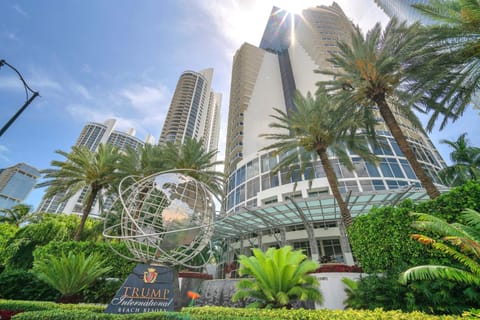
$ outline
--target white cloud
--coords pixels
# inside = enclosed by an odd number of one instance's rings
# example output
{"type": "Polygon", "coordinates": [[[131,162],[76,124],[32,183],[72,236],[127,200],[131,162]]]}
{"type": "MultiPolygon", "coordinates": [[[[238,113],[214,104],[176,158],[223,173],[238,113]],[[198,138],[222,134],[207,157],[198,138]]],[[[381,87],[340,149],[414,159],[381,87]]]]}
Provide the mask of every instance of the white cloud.
{"type": "Polygon", "coordinates": [[[6,146],[2,145],[0,145],[0,160],[7,162],[9,162],[9,157],[8,159],[7,155],[9,151],[9,150],[6,146]]]}
{"type": "Polygon", "coordinates": [[[1,76],[0,79],[0,89],[3,89],[11,91],[24,91],[23,85],[22,84],[18,77],[10,76],[1,76]]]}
{"type": "Polygon", "coordinates": [[[90,100],[92,99],[92,97],[88,89],[84,86],[80,84],[76,83],[72,83],[70,87],[73,92],[78,94],[85,99],[90,100]]]}
{"type": "Polygon", "coordinates": [[[49,76],[42,73],[36,72],[34,72],[30,77],[25,79],[27,83],[33,90],[38,91],[44,91],[53,90],[58,91],[62,90],[62,87],[58,81],[52,80],[49,76]]]}
{"type": "Polygon", "coordinates": [[[169,94],[169,90],[163,85],[159,85],[155,87],[144,85],[136,85],[125,89],[120,92],[120,95],[128,99],[131,104],[137,109],[141,110],[145,110],[145,106],[158,106],[158,104],[162,103],[167,99],[169,94]]]}
{"type": "Polygon", "coordinates": [[[28,13],[19,6],[21,5],[16,4],[11,7],[16,11],[16,12],[25,17],[28,17],[28,13]]]}

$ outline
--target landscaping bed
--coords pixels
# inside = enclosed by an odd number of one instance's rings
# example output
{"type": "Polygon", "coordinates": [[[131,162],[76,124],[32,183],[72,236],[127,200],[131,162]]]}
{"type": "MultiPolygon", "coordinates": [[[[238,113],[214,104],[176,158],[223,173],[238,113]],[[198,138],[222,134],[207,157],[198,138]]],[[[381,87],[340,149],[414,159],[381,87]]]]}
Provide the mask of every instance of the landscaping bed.
{"type": "Polygon", "coordinates": [[[179,320],[183,319],[202,320],[234,320],[247,319],[268,320],[272,319],[309,320],[325,320],[330,319],[353,320],[365,320],[369,319],[382,320],[392,319],[409,320],[444,320],[465,319],[469,316],[440,316],[428,315],[420,312],[406,313],[398,311],[385,311],[381,309],[371,310],[316,310],[294,309],[290,310],[282,309],[257,309],[214,307],[195,307],[185,308],[180,312],[157,312],[137,314],[117,315],[104,313],[105,305],[79,304],[59,304],[51,302],[0,300],[0,314],[7,316],[4,320],[8,318],[8,314],[13,314],[12,320],[111,320],[116,319],[161,320],[179,320]]]}

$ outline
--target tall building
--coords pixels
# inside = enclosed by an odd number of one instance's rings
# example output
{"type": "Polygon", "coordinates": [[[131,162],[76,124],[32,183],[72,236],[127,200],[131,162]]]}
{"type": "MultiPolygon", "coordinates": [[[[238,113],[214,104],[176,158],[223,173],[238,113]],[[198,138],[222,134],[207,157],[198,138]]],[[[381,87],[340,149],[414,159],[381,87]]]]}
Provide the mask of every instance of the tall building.
{"type": "Polygon", "coordinates": [[[411,6],[414,4],[428,4],[429,0],[374,0],[377,5],[391,18],[395,16],[402,21],[406,21],[409,23],[413,23],[419,21],[424,24],[428,25],[434,23],[432,19],[422,14],[416,9],[411,6]]]}
{"type": "Polygon", "coordinates": [[[213,73],[213,69],[209,68],[198,72],[192,71],[186,71],[180,76],[164,123],[159,141],[159,144],[169,142],[178,142],[182,143],[186,138],[192,138],[198,140],[203,139],[204,147],[209,151],[218,149],[218,143],[220,122],[221,94],[212,92],[211,87],[213,73]]]}
{"type": "MultiPolygon", "coordinates": [[[[154,144],[154,137],[148,134],[144,142],[136,137],[134,129],[129,129],[127,132],[115,131],[116,119],[108,119],[103,124],[93,122],[85,124],[74,146],[83,146],[88,147],[91,151],[95,151],[101,143],[106,144],[106,143],[114,145],[125,151],[128,146],[136,150],[140,148],[145,143],[154,144]]],[[[64,195],[60,194],[50,198],[43,198],[36,212],[63,213],[76,213],[81,214],[83,200],[87,190],[85,188],[66,201],[60,201],[64,195]]],[[[100,209],[97,202],[92,211],[91,215],[99,215],[100,209]]],[[[105,206],[113,199],[107,200],[105,206]]]]}
{"type": "MultiPolygon", "coordinates": [[[[302,248],[315,259],[324,256],[333,257],[338,261],[353,263],[338,207],[332,195],[322,165],[315,155],[308,172],[314,171],[315,177],[310,185],[306,174],[298,169],[291,177],[286,169],[274,174],[272,169],[283,155],[260,150],[273,142],[258,136],[273,131],[268,125],[273,121],[274,107],[287,113],[296,107],[293,102],[294,91],[298,90],[303,94],[317,91],[316,82],[326,78],[313,70],[332,68],[327,59],[331,53],[338,51],[337,40],[348,40],[353,26],[337,3],[330,6],[320,6],[304,10],[301,17],[292,15],[278,8],[273,8],[259,47],[246,43],[239,48],[234,57],[232,74],[228,121],[225,169],[228,180],[224,205],[227,215],[216,226],[216,237],[228,239],[234,249],[241,252],[251,246],[271,246],[289,244],[297,248],[302,248]]],[[[353,216],[366,212],[375,205],[390,204],[407,197],[416,201],[427,197],[412,169],[385,124],[381,122],[377,129],[377,134],[382,142],[381,147],[371,146],[372,151],[380,157],[379,165],[368,164],[357,155],[349,153],[356,167],[356,171],[350,172],[332,155],[330,159],[337,174],[339,186],[353,216]]],[[[444,165],[444,161],[422,129],[416,128],[405,118],[398,115],[398,119],[419,160],[433,179],[438,182],[437,173],[444,165]]]]}
{"type": "Polygon", "coordinates": [[[14,206],[23,202],[35,186],[37,180],[41,173],[36,168],[24,163],[19,163],[11,167],[0,169],[0,209],[9,209],[14,206]]]}

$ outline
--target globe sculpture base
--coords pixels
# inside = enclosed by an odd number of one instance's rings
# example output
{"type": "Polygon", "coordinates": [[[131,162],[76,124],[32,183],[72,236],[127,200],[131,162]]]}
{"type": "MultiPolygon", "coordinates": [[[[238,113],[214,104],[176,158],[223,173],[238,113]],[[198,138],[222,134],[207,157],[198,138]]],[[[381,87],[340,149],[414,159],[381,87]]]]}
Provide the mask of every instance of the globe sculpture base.
{"type": "Polygon", "coordinates": [[[174,269],[164,266],[142,264],[138,264],[122,285],[106,309],[106,313],[121,314],[139,313],[161,311],[177,311],[181,308],[175,306],[175,302],[178,298],[179,293],[178,286],[178,274],[174,269]]]}

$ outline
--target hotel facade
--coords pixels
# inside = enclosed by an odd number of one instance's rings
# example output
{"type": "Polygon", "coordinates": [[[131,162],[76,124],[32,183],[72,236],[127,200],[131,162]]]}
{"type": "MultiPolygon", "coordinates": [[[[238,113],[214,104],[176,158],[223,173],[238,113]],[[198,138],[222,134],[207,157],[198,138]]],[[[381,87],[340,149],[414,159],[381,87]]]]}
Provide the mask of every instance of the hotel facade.
{"type": "MultiPolygon", "coordinates": [[[[291,178],[286,169],[274,174],[272,170],[282,156],[260,150],[273,142],[260,137],[263,133],[273,133],[269,125],[273,120],[274,108],[287,112],[295,109],[293,98],[296,89],[303,94],[316,92],[316,82],[327,79],[313,70],[334,68],[326,59],[338,49],[336,44],[338,40],[349,40],[354,25],[335,2],[332,6],[320,6],[304,10],[301,15],[293,15],[278,8],[273,8],[259,47],[245,42],[236,52],[233,63],[228,120],[225,171],[228,180],[224,205],[225,215],[217,222],[216,237],[228,240],[232,249],[232,256],[248,253],[250,248],[289,245],[303,250],[315,260],[343,262],[349,264],[354,264],[339,209],[333,197],[319,159],[313,154],[309,173],[313,170],[315,178],[310,183],[305,172],[295,171],[291,178]]],[[[377,166],[367,163],[357,155],[349,153],[357,170],[349,171],[332,155],[330,160],[336,172],[340,189],[353,216],[368,212],[373,206],[394,204],[403,199],[410,198],[417,202],[428,198],[411,167],[384,123],[380,118],[377,134],[382,143],[380,147],[370,146],[372,151],[381,159],[377,166]]],[[[444,162],[422,128],[416,128],[407,119],[396,113],[397,118],[420,163],[435,182],[439,183],[436,173],[444,167],[444,162]]]]}

